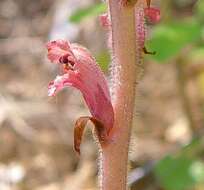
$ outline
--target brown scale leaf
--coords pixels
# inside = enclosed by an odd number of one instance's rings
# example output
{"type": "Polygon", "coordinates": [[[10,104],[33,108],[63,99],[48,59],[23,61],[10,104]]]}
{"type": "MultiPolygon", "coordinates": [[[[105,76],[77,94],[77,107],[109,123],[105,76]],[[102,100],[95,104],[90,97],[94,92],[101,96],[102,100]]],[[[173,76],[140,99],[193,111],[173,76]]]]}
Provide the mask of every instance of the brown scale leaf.
{"type": "Polygon", "coordinates": [[[103,124],[97,119],[93,117],[87,116],[83,116],[85,117],[81,117],[76,121],[74,129],[74,149],[79,155],[80,153],[80,147],[84,130],[89,120],[90,121],[94,124],[96,134],[100,143],[102,144],[107,141],[107,132],[103,124]]]}

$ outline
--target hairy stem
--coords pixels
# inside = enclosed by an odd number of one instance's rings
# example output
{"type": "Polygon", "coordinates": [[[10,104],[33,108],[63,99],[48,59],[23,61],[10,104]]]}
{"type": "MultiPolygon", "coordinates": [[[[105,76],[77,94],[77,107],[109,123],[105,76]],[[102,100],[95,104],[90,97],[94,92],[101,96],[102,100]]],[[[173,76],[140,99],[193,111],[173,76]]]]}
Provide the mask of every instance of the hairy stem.
{"type": "Polygon", "coordinates": [[[112,142],[106,146],[102,148],[101,155],[101,178],[101,190],[127,190],[127,174],[128,154],[130,135],[133,115],[135,96],[135,88],[137,71],[136,62],[136,54],[137,48],[136,44],[135,23],[135,19],[134,6],[121,7],[118,0],[109,0],[110,15],[111,15],[112,30],[113,64],[112,76],[115,84],[114,87],[114,100],[113,100],[115,115],[115,121],[113,134],[114,136],[112,142]]]}

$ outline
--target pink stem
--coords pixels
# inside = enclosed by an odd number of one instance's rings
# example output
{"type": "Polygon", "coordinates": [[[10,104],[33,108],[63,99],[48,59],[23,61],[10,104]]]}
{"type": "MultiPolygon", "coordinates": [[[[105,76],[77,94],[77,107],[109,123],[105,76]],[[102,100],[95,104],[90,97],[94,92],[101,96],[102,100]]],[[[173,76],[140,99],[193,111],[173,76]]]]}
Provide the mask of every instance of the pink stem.
{"type": "Polygon", "coordinates": [[[135,95],[135,90],[137,74],[137,69],[136,62],[137,64],[136,53],[141,48],[137,48],[136,40],[135,27],[135,15],[133,6],[121,7],[118,0],[109,0],[109,5],[111,18],[112,28],[113,65],[112,75],[115,85],[114,92],[113,92],[115,96],[113,101],[115,114],[114,135],[113,142],[106,146],[102,148],[101,155],[101,190],[127,190],[127,174],[128,156],[129,142],[130,138],[133,114],[134,109],[135,95]]]}

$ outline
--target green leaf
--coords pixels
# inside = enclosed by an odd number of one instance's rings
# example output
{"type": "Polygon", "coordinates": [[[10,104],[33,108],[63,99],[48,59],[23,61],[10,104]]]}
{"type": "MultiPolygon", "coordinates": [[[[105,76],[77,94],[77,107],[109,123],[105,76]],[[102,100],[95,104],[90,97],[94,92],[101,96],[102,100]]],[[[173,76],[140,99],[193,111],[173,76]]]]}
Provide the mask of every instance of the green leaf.
{"type": "Polygon", "coordinates": [[[199,161],[194,161],[190,168],[190,171],[191,175],[197,183],[203,183],[204,181],[204,164],[203,162],[198,160],[199,161]]]}
{"type": "Polygon", "coordinates": [[[177,55],[180,51],[183,48],[187,45],[199,39],[201,35],[201,29],[200,25],[193,20],[188,20],[190,21],[180,22],[175,22],[167,24],[159,25],[155,27],[152,33],[152,37],[148,42],[147,44],[148,50],[152,51],[156,51],[156,55],[152,56],[151,57],[156,60],[163,63],[167,60],[177,55]]]}
{"type": "Polygon", "coordinates": [[[82,21],[84,19],[89,17],[93,17],[97,16],[102,13],[106,11],[107,9],[107,7],[105,3],[100,3],[98,4],[92,5],[88,7],[81,9],[76,10],[76,12],[75,12],[70,16],[69,21],[74,23],[78,23],[82,21]]]}
{"type": "Polygon", "coordinates": [[[108,66],[110,62],[110,53],[107,51],[102,51],[101,53],[96,56],[96,60],[98,64],[99,63],[100,66],[103,71],[106,72],[108,70],[108,66]]]}
{"type": "Polygon", "coordinates": [[[198,183],[200,183],[204,181],[204,163],[198,160],[195,160],[191,158],[187,157],[183,155],[172,157],[174,156],[168,156],[163,159],[159,161],[154,170],[154,172],[156,176],[162,187],[166,189],[167,190],[186,190],[191,188],[198,183]]]}

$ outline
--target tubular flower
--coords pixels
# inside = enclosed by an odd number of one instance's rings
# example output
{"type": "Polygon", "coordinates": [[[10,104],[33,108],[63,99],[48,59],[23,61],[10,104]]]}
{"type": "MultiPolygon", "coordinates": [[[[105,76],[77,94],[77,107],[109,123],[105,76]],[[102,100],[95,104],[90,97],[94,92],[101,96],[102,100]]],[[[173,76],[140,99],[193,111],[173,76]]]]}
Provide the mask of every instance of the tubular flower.
{"type": "Polygon", "coordinates": [[[48,89],[48,95],[53,96],[59,91],[65,87],[70,86],[74,87],[80,90],[89,109],[92,116],[80,117],[76,122],[74,130],[74,147],[77,152],[80,153],[80,146],[83,133],[84,129],[86,125],[89,120],[93,123],[95,127],[95,131],[101,144],[102,145],[108,141],[109,133],[113,126],[114,120],[114,113],[112,105],[108,86],[104,76],[100,69],[95,60],[87,49],[76,44],[70,44],[69,42],[62,40],[58,40],[47,43],[48,57],[50,61],[58,64],[62,67],[63,71],[63,75],[57,76],[54,80],[50,82],[48,89]]]}

